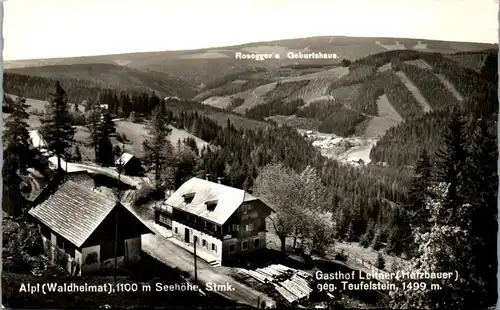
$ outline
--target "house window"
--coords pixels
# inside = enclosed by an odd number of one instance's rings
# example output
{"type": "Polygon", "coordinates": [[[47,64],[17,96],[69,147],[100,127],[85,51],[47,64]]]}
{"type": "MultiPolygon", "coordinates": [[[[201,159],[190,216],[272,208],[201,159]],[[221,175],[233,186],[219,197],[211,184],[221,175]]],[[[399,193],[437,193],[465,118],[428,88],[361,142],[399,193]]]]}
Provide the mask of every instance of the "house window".
{"type": "Polygon", "coordinates": [[[247,213],[248,211],[248,206],[244,205],[243,207],[242,205],[242,211],[243,213],[247,213]]]}
{"type": "Polygon", "coordinates": [[[235,232],[239,231],[239,225],[237,224],[232,224],[231,227],[231,232],[235,232]]]}
{"type": "Polygon", "coordinates": [[[254,227],[253,223],[251,223],[246,225],[245,226],[245,231],[251,231],[255,228],[254,227]]]}
{"type": "Polygon", "coordinates": [[[202,241],[202,246],[204,247],[208,247],[207,244],[207,242],[204,238],[202,241]]]}
{"type": "Polygon", "coordinates": [[[178,229],[176,226],[174,230],[175,234],[178,234],[178,229]]]}
{"type": "Polygon", "coordinates": [[[248,248],[248,241],[242,241],[241,246],[242,251],[246,251],[248,248]]]}
{"type": "Polygon", "coordinates": [[[212,252],[213,250],[216,254],[217,252],[217,248],[216,244],[212,243],[212,252]]]}
{"type": "Polygon", "coordinates": [[[258,248],[260,244],[260,240],[261,239],[257,238],[255,239],[254,240],[254,248],[258,248]]]}
{"type": "Polygon", "coordinates": [[[235,244],[230,244],[229,247],[229,253],[234,253],[235,251],[235,244]]]}
{"type": "Polygon", "coordinates": [[[162,214],[159,214],[159,219],[158,219],[160,223],[162,223],[169,227],[171,227],[172,223],[172,222],[171,218],[168,217],[162,214]]]}

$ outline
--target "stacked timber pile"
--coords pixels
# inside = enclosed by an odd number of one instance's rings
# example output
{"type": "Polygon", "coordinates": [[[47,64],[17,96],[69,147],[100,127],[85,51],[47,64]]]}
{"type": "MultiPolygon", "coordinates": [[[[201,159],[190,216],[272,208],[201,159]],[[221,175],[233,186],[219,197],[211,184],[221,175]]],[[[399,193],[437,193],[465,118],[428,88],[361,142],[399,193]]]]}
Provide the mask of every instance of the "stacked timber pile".
{"type": "Polygon", "coordinates": [[[301,301],[309,298],[310,293],[313,291],[308,281],[311,277],[308,273],[278,264],[276,265],[272,265],[254,270],[241,269],[242,273],[249,275],[262,283],[271,283],[275,288],[289,303],[293,303],[297,301],[301,301]]]}

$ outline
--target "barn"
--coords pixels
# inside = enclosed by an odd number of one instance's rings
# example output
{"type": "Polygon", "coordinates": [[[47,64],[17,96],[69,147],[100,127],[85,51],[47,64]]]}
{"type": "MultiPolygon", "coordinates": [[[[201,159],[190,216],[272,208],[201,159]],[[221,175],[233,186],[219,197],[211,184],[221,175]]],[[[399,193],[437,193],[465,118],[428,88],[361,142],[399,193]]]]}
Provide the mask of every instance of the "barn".
{"type": "Polygon", "coordinates": [[[72,181],[67,181],[62,184],[44,201],[29,211],[29,213],[40,228],[45,250],[51,261],[64,267],[71,275],[78,275],[87,274],[109,268],[114,268],[115,256],[115,244],[116,248],[117,267],[123,267],[135,263],[140,259],[141,247],[141,235],[153,232],[129,210],[114,199],[72,181]]]}
{"type": "Polygon", "coordinates": [[[123,172],[124,174],[132,176],[137,176],[143,173],[143,170],[141,162],[137,157],[131,154],[127,153],[123,153],[115,162],[116,167],[117,166],[122,166],[123,172]]]}

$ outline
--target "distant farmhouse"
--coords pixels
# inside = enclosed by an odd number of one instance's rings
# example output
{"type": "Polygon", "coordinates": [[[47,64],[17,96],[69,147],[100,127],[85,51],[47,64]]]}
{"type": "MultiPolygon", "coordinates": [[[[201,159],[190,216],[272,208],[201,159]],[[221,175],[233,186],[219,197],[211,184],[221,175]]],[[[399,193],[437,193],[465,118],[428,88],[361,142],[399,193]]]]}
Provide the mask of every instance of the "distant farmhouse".
{"type": "Polygon", "coordinates": [[[73,275],[80,275],[114,267],[115,232],[117,235],[116,249],[117,265],[122,267],[139,260],[141,251],[141,235],[153,232],[125,207],[114,199],[71,181],[66,181],[51,195],[39,205],[31,209],[29,213],[39,225],[46,252],[52,261],[64,267],[73,275]]]}
{"type": "Polygon", "coordinates": [[[186,182],[166,200],[164,204],[157,207],[155,211],[155,222],[173,231],[173,236],[191,246],[196,242],[197,252],[203,252],[204,256],[213,257],[214,261],[222,264],[234,258],[262,249],[266,248],[265,220],[273,211],[260,200],[245,191],[217,183],[198,178],[192,178],[186,182]]]}
{"type": "Polygon", "coordinates": [[[116,167],[117,166],[122,166],[123,172],[124,174],[132,176],[136,176],[142,173],[143,171],[141,161],[135,156],[131,154],[127,153],[123,153],[115,162],[116,167]]]}

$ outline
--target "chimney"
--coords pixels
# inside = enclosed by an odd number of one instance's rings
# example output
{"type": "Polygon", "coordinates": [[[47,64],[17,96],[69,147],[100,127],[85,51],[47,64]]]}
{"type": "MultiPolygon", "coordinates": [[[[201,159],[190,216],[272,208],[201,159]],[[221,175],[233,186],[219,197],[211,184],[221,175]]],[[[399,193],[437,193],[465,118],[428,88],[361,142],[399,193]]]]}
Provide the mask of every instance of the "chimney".
{"type": "Polygon", "coordinates": [[[221,182],[223,178],[224,177],[217,177],[217,181],[220,185],[221,184],[223,183],[221,182]]]}
{"type": "Polygon", "coordinates": [[[206,174],[205,177],[206,180],[209,181],[210,181],[210,174],[206,174]]]}

